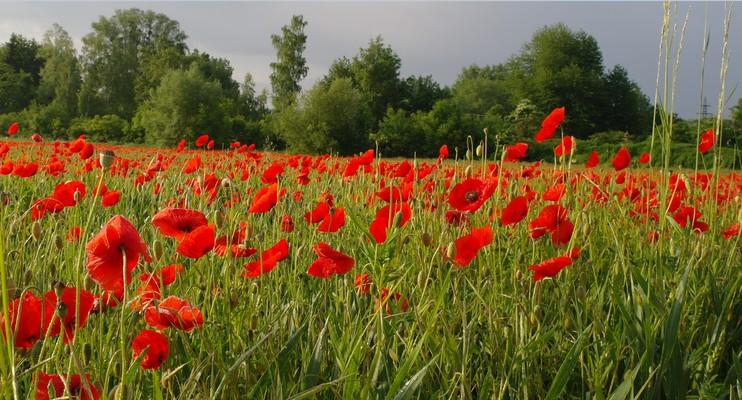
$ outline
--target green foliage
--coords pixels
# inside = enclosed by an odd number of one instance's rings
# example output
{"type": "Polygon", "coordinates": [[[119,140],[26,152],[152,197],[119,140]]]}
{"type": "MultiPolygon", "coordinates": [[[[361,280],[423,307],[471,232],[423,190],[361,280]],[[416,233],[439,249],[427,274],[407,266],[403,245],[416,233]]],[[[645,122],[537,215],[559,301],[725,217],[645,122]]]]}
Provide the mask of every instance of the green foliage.
{"type": "MultiPolygon", "coordinates": [[[[60,125],[65,125],[77,115],[77,95],[82,82],[79,64],[73,42],[68,33],[60,26],[56,24],[50,30],[46,32],[40,52],[46,60],[41,73],[41,79],[37,97],[40,104],[45,105],[48,109],[43,113],[53,115],[53,119],[58,121],[60,125]]],[[[50,132],[44,128],[43,132],[50,132]]],[[[43,124],[45,128],[50,126],[43,124]]]]}
{"type": "Polygon", "coordinates": [[[13,33],[7,42],[0,47],[0,113],[15,112],[20,111],[29,106],[35,97],[40,79],[40,72],[44,62],[39,52],[40,46],[34,39],[27,39],[20,35],[13,33]]]}
{"type": "MultiPolygon", "coordinates": [[[[127,138],[130,131],[128,122],[117,115],[103,115],[90,118],[80,118],[73,120],[69,129],[69,138],[75,138],[84,133],[89,140],[99,142],[120,142],[122,138],[127,138]]],[[[134,142],[137,140],[125,140],[123,142],[134,142]]]]}
{"type": "Polygon", "coordinates": [[[191,141],[201,134],[209,133],[211,137],[220,142],[230,137],[231,131],[229,113],[230,104],[225,97],[219,81],[206,79],[195,65],[186,71],[178,70],[171,71],[163,77],[160,85],[149,100],[144,103],[137,112],[134,125],[144,130],[146,143],[159,146],[173,146],[183,139],[191,141]]]}
{"type": "Polygon", "coordinates": [[[354,82],[363,94],[368,98],[370,109],[376,121],[380,120],[386,112],[388,107],[396,107],[400,100],[400,93],[402,85],[399,79],[399,70],[401,66],[401,60],[389,45],[385,45],[380,35],[369,42],[368,47],[360,49],[359,53],[354,57],[350,67],[354,82]]]}
{"type": "Polygon", "coordinates": [[[301,15],[294,15],[289,25],[282,27],[282,35],[271,35],[272,43],[277,52],[277,60],[270,64],[272,71],[270,78],[273,91],[273,105],[276,110],[282,110],[293,103],[301,89],[300,82],[309,73],[303,53],[306,47],[307,35],[303,32],[307,24],[301,15]]]}
{"type": "Polygon", "coordinates": [[[426,123],[425,113],[420,112],[410,115],[407,111],[400,109],[390,109],[379,125],[378,131],[373,133],[370,137],[372,141],[378,142],[380,151],[382,156],[410,156],[414,153],[420,156],[427,156],[431,155],[437,150],[435,148],[436,138],[431,137],[432,132],[429,128],[426,123]]]}
{"type": "Polygon", "coordinates": [[[111,18],[102,17],[92,24],[93,32],[83,37],[82,62],[85,78],[80,94],[80,112],[84,115],[115,114],[127,120],[133,116],[142,98],[137,96],[137,85],[140,93],[146,93],[148,86],[145,82],[156,84],[158,79],[142,77],[144,72],[152,69],[143,67],[142,60],[148,60],[149,65],[157,58],[149,58],[155,55],[162,55],[164,50],[170,48],[184,55],[188,47],[185,43],[186,35],[180,28],[179,23],[162,14],[133,8],[125,10],[117,10],[111,18]]]}
{"type": "Polygon", "coordinates": [[[298,152],[323,153],[333,151],[342,154],[351,154],[367,148],[367,134],[371,121],[370,109],[363,94],[353,86],[352,82],[346,78],[335,79],[328,87],[322,84],[317,84],[296,103],[278,113],[275,120],[276,130],[291,151],[298,152]]]}

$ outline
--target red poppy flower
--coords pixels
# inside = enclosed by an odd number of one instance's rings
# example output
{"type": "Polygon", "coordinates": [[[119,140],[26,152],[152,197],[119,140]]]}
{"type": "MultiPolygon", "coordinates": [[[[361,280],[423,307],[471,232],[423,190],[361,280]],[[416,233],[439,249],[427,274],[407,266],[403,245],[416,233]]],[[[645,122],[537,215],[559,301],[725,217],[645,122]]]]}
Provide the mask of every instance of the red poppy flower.
{"type": "Polygon", "coordinates": [[[387,315],[391,315],[392,311],[391,305],[395,305],[400,311],[405,312],[409,309],[409,302],[398,292],[391,293],[389,288],[382,288],[379,299],[376,300],[378,305],[384,304],[384,308],[387,315]]]}
{"type": "Polygon", "coordinates": [[[447,145],[446,146],[445,144],[440,147],[439,152],[438,158],[438,162],[442,161],[444,159],[448,158],[449,154],[449,151],[447,145]]]}
{"type": "Polygon", "coordinates": [[[331,210],[331,206],[328,201],[324,201],[317,204],[314,209],[305,213],[304,218],[307,223],[314,224],[322,221],[326,216],[330,214],[331,210]]]}
{"type": "Polygon", "coordinates": [[[452,207],[460,211],[475,212],[483,205],[485,201],[489,199],[494,192],[498,183],[494,180],[483,180],[476,178],[469,178],[455,186],[449,194],[448,201],[452,207]]]}
{"type": "Polygon", "coordinates": [[[279,194],[278,188],[278,184],[274,183],[269,186],[260,189],[253,198],[250,208],[248,210],[249,213],[264,213],[270,211],[277,203],[280,198],[284,195],[286,190],[284,188],[279,194]]]}
{"type": "Polygon", "coordinates": [[[312,248],[318,257],[310,266],[306,272],[310,275],[319,278],[327,278],[334,274],[342,275],[349,272],[356,263],[353,258],[335,250],[326,243],[322,242],[312,248]]]}
{"type": "Polygon", "coordinates": [[[649,153],[647,152],[643,152],[640,157],[639,159],[639,163],[642,164],[647,164],[651,161],[651,157],[649,153]]]}
{"type": "Polygon", "coordinates": [[[493,239],[493,234],[490,226],[486,226],[483,228],[473,228],[471,233],[455,240],[456,255],[452,261],[456,265],[460,267],[465,267],[469,265],[471,261],[475,258],[480,250],[491,243],[493,239]]]}
{"type": "MultiPolygon", "coordinates": [[[[32,292],[26,291],[23,296],[14,300],[9,304],[7,317],[11,329],[14,333],[14,343],[15,347],[29,349],[34,345],[45,332],[43,325],[43,321],[48,321],[54,311],[45,309],[46,316],[42,316],[42,300],[35,296],[32,292]]],[[[2,327],[2,335],[7,341],[5,326],[5,321],[6,315],[0,313],[0,327],[2,327]]]]}
{"type": "Polygon", "coordinates": [[[142,369],[158,369],[168,357],[169,347],[168,338],[164,334],[154,331],[145,329],[141,331],[133,340],[131,344],[132,350],[132,355],[134,359],[138,358],[143,351],[145,354],[140,365],[142,369]]]}
{"type": "Polygon", "coordinates": [[[57,200],[66,207],[76,206],[77,202],[83,199],[86,193],[86,187],[84,183],[80,181],[74,180],[59,184],[54,189],[52,197],[57,200]]]}
{"type": "Polygon", "coordinates": [[[553,110],[543,121],[541,127],[539,131],[535,137],[536,142],[540,143],[551,138],[554,134],[559,125],[562,123],[565,117],[565,107],[561,107],[553,110]]]}
{"type": "Polygon", "coordinates": [[[183,170],[184,173],[188,174],[192,173],[196,171],[200,168],[201,164],[201,158],[200,156],[196,156],[192,158],[186,163],[186,164],[183,170]]]}
{"type": "Polygon", "coordinates": [[[565,256],[559,256],[542,262],[538,264],[529,266],[528,269],[534,272],[534,276],[533,277],[534,281],[539,281],[546,277],[554,277],[561,271],[572,264],[572,258],[565,256]]]}
{"type": "Polygon", "coordinates": [[[13,175],[23,178],[27,178],[33,176],[37,173],[38,169],[38,164],[34,162],[22,163],[24,162],[16,162],[14,166],[12,171],[13,175]]]}
{"type": "Polygon", "coordinates": [[[372,284],[371,278],[368,274],[364,273],[362,274],[356,274],[354,280],[356,289],[360,295],[369,295],[372,284]]]}
{"type": "Polygon", "coordinates": [[[213,149],[215,145],[215,141],[213,140],[209,140],[209,142],[207,144],[206,148],[209,150],[213,149]]]}
{"type": "Polygon", "coordinates": [[[573,224],[567,219],[568,211],[558,204],[554,204],[545,207],[534,220],[529,223],[530,237],[536,239],[549,232],[552,236],[552,242],[558,246],[568,243],[573,230],[573,224]]]}
{"type": "Polygon", "coordinates": [[[458,226],[468,221],[468,214],[457,210],[448,210],[445,215],[445,221],[450,225],[458,226]]]}
{"type": "Polygon", "coordinates": [[[178,145],[176,149],[177,152],[179,152],[183,150],[186,146],[187,145],[187,141],[185,139],[181,139],[181,140],[178,145]]]}
{"type": "Polygon", "coordinates": [[[152,262],[147,247],[134,226],[122,216],[118,215],[112,218],[103,226],[102,230],[89,241],[86,246],[87,260],[86,267],[91,278],[105,290],[117,292],[124,290],[124,281],[130,282],[132,273],[142,255],[147,262],[152,262]],[[126,269],[122,267],[126,259],[126,269]]]}
{"type": "Polygon", "coordinates": [[[147,324],[152,327],[161,330],[171,327],[188,332],[203,325],[203,317],[199,309],[190,305],[187,301],[175,296],[170,296],[156,306],[152,305],[146,308],[144,314],[144,319],[147,324]]]}
{"type": "Polygon", "coordinates": [[[81,400],[97,400],[100,398],[99,389],[91,383],[89,375],[86,375],[85,379],[87,385],[83,382],[79,374],[70,375],[68,380],[67,375],[53,374],[47,374],[43,372],[39,372],[37,376],[37,380],[35,400],[48,400],[52,398],[62,397],[66,392],[65,387],[69,389],[70,395],[81,400]],[[53,394],[48,390],[53,387],[53,394]]]}
{"type": "Polygon", "coordinates": [[[43,217],[47,212],[52,213],[56,213],[60,212],[64,209],[64,205],[56,199],[52,198],[47,198],[38,200],[32,204],[31,209],[31,214],[32,220],[37,220],[43,217]]]}
{"type": "Polygon", "coordinates": [[[586,168],[593,168],[597,166],[600,163],[599,156],[596,150],[593,150],[590,155],[586,163],[586,168]]]}
{"type": "Polygon", "coordinates": [[[560,144],[554,147],[554,153],[556,157],[566,156],[572,153],[574,142],[574,138],[571,136],[564,136],[561,140],[560,144]]]}
{"type": "Polygon", "coordinates": [[[85,144],[82,149],[79,153],[79,156],[81,160],[86,160],[90,158],[93,155],[94,151],[94,146],[90,143],[85,143],[85,144]]]}
{"type": "Polygon", "coordinates": [[[525,196],[519,196],[512,199],[506,207],[502,210],[501,224],[504,226],[512,225],[516,224],[522,220],[527,216],[529,208],[528,205],[528,198],[525,196]]]}
{"type": "Polygon", "coordinates": [[[213,249],[215,242],[215,227],[212,225],[202,225],[197,228],[183,237],[178,246],[177,249],[178,254],[193,259],[198,259],[213,249]]]}
{"type": "Polygon", "coordinates": [[[613,160],[613,166],[616,171],[623,170],[629,166],[631,160],[631,156],[629,152],[625,147],[621,147],[617,152],[613,160]]]}
{"type": "Polygon", "coordinates": [[[151,222],[160,232],[163,236],[175,238],[180,241],[187,235],[200,227],[208,224],[206,217],[200,211],[183,208],[166,208],[156,213],[151,222]]]}
{"type": "Polygon", "coordinates": [[[266,250],[261,253],[259,260],[251,262],[245,265],[245,269],[243,276],[247,278],[255,278],[274,269],[277,263],[285,259],[289,256],[289,250],[288,243],[284,238],[271,248],[266,250]]]}
{"type": "Polygon", "coordinates": [[[702,134],[700,140],[698,147],[698,151],[703,154],[707,153],[714,145],[715,141],[715,136],[714,129],[712,128],[702,134]]]}
{"type": "Polygon", "coordinates": [[[78,226],[73,226],[69,231],[67,235],[67,241],[71,243],[74,243],[80,240],[82,232],[81,233],[81,228],[78,226]]]}
{"type": "Polygon", "coordinates": [[[121,194],[119,191],[111,190],[104,194],[101,201],[101,203],[103,208],[108,208],[113,206],[117,204],[120,200],[121,194]]]}
{"type": "Polygon", "coordinates": [[[62,290],[61,299],[57,299],[56,291],[52,290],[43,295],[46,303],[45,307],[53,310],[57,309],[57,302],[64,304],[66,312],[60,324],[60,319],[55,316],[49,332],[50,336],[56,336],[60,333],[62,326],[64,329],[63,343],[68,343],[74,338],[75,332],[75,328],[82,328],[85,324],[95,302],[95,297],[89,292],[85,290],[79,290],[79,321],[76,321],[78,289],[67,287],[62,290]]]}
{"type": "Polygon", "coordinates": [[[345,215],[345,210],[342,208],[334,208],[327,214],[323,218],[317,229],[319,232],[332,233],[336,232],[346,224],[345,215]]]}
{"type": "Polygon", "coordinates": [[[398,218],[398,227],[402,227],[408,223],[412,215],[411,209],[408,203],[392,203],[381,208],[376,214],[375,219],[370,223],[369,231],[372,235],[377,243],[382,243],[386,241],[388,232],[394,222],[398,218]],[[398,213],[402,217],[397,217],[398,213]]]}
{"type": "Polygon", "coordinates": [[[31,135],[31,138],[34,142],[39,143],[43,141],[43,139],[41,135],[37,133],[33,133],[35,134],[31,135]]]}
{"type": "Polygon", "coordinates": [[[515,162],[526,156],[526,154],[528,147],[528,143],[518,143],[509,146],[505,146],[504,153],[505,151],[505,161],[515,162]]]}
{"type": "Polygon", "coordinates": [[[740,223],[735,223],[723,231],[722,234],[725,239],[731,239],[731,238],[740,234],[740,223]]]}
{"type": "Polygon", "coordinates": [[[283,215],[281,222],[281,225],[280,230],[283,232],[289,233],[294,231],[294,224],[293,220],[290,215],[283,215]]]}
{"type": "Polygon", "coordinates": [[[196,139],[195,143],[196,147],[201,147],[205,145],[209,142],[209,135],[207,134],[203,134],[196,139]]]}
{"type": "Polygon", "coordinates": [[[16,122],[14,122],[10,124],[7,130],[7,134],[11,136],[16,134],[19,132],[20,128],[19,124],[16,122]]]}

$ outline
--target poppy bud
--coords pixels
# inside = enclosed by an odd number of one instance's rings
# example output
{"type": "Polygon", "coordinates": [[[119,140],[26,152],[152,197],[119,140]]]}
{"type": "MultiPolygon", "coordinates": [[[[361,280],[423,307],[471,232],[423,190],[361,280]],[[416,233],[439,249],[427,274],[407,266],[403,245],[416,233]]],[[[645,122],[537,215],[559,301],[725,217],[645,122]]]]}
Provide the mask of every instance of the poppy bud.
{"type": "Polygon", "coordinates": [[[49,266],[49,271],[52,276],[55,276],[57,272],[56,264],[52,263],[50,263],[49,266]]]}
{"type": "Polygon", "coordinates": [[[531,312],[529,316],[529,321],[531,325],[536,326],[538,325],[539,321],[538,317],[535,312],[531,312]]]}
{"type": "Polygon", "coordinates": [[[566,330],[572,330],[573,326],[574,326],[574,322],[570,316],[566,316],[563,323],[565,331],[566,330]]]}
{"type": "Polygon", "coordinates": [[[467,149],[466,153],[465,154],[466,160],[472,160],[473,156],[472,157],[472,153],[470,149],[467,149]]]}
{"type": "Polygon", "coordinates": [[[84,364],[89,364],[92,356],[92,345],[89,343],[85,343],[83,347],[83,360],[84,364]]]}
{"type": "Polygon", "coordinates": [[[417,286],[420,287],[424,286],[424,285],[426,278],[423,270],[421,269],[418,274],[417,279],[417,286]]]}
{"type": "Polygon", "coordinates": [[[515,279],[517,280],[521,280],[523,275],[521,270],[516,270],[515,275],[515,279]]]}
{"type": "Polygon", "coordinates": [[[95,283],[89,275],[86,275],[86,278],[84,282],[84,289],[89,291],[90,290],[94,287],[95,283]]]}
{"type": "Polygon", "coordinates": [[[37,221],[35,221],[32,226],[32,234],[33,238],[37,241],[41,239],[42,231],[41,224],[37,221]]]}
{"type": "Polygon", "coordinates": [[[534,301],[537,306],[540,304],[542,289],[541,281],[537,282],[536,282],[534,290],[534,301]]]}
{"type": "Polygon", "coordinates": [[[230,188],[232,183],[230,179],[226,177],[221,180],[221,186],[226,189],[230,188]]]}
{"type": "Polygon", "coordinates": [[[30,283],[33,277],[33,272],[30,270],[26,270],[24,274],[24,282],[29,283],[30,283]]]}
{"type": "Polygon", "coordinates": [[[64,242],[62,238],[58,235],[55,235],[55,239],[54,243],[57,250],[61,251],[62,250],[64,246],[64,242]]]}
{"type": "Polygon", "coordinates": [[[68,309],[66,304],[58,300],[57,306],[56,307],[56,311],[59,318],[63,320],[66,317],[68,309]]]}
{"type": "Polygon", "coordinates": [[[75,193],[74,191],[73,196],[75,203],[79,202],[81,197],[81,192],[79,190],[75,190],[75,193]]]}
{"type": "Polygon", "coordinates": [[[480,143],[476,148],[476,155],[477,157],[481,157],[483,152],[483,144],[481,141],[480,143]]]}
{"type": "Polygon", "coordinates": [[[216,227],[220,229],[224,227],[226,219],[226,217],[224,213],[222,212],[217,212],[216,215],[216,227]]]}
{"type": "Polygon", "coordinates": [[[115,154],[113,151],[109,150],[104,150],[99,153],[99,161],[103,170],[108,170],[113,164],[116,158],[115,154]]]}
{"type": "Polygon", "coordinates": [[[58,281],[55,281],[52,285],[52,287],[55,293],[57,300],[58,304],[61,300],[62,294],[65,288],[65,286],[62,282],[58,281]]]}
{"type": "Polygon", "coordinates": [[[7,205],[6,206],[10,204],[10,194],[6,192],[0,192],[0,204],[5,205],[7,205]]]}
{"type": "Polygon", "coordinates": [[[450,242],[448,246],[446,252],[446,256],[448,259],[452,259],[455,258],[456,254],[456,249],[455,244],[454,242],[450,242]]]}
{"type": "Polygon", "coordinates": [[[7,278],[6,282],[7,286],[7,290],[8,298],[11,300],[15,299],[17,290],[14,282],[11,278],[7,278]]]}
{"type": "Polygon", "coordinates": [[[426,247],[429,247],[432,243],[432,237],[429,233],[425,232],[424,232],[421,237],[421,239],[423,243],[426,247]]]}
{"type": "Polygon", "coordinates": [[[164,253],[163,245],[162,244],[159,240],[155,240],[153,244],[153,253],[154,259],[158,261],[160,260],[164,253]]]}
{"type": "Polygon", "coordinates": [[[488,136],[489,133],[489,129],[487,128],[483,128],[483,132],[485,136],[488,136]]]}
{"type": "Polygon", "coordinates": [[[472,166],[470,165],[468,165],[465,170],[464,172],[464,176],[468,178],[472,176],[472,166]]]}
{"type": "Polygon", "coordinates": [[[584,301],[586,297],[586,290],[584,286],[579,286],[576,291],[577,298],[581,301],[584,301]]]}

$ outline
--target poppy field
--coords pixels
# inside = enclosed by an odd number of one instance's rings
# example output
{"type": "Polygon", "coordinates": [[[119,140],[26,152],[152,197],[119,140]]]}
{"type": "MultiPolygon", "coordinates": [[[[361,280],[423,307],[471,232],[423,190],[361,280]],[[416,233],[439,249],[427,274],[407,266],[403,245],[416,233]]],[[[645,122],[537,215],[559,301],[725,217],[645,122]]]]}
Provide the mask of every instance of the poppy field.
{"type": "MultiPolygon", "coordinates": [[[[520,161],[528,153],[528,143],[501,144],[486,132],[468,144],[442,144],[437,160],[384,159],[373,149],[349,158],[262,152],[249,143],[215,143],[207,134],[171,149],[94,144],[83,136],[68,142],[46,140],[40,134],[0,141],[0,271],[2,298],[0,313],[0,398],[165,399],[270,399],[595,398],[739,398],[742,393],[742,253],[740,249],[742,175],[737,171],[672,170],[624,148],[606,158],[559,130],[566,111],[558,107],[543,122],[534,140],[554,144],[554,159],[531,163],[520,161]],[[587,164],[571,162],[577,153],[589,154],[587,164]]],[[[718,140],[711,129],[700,136],[697,155],[713,166],[718,140]]],[[[13,137],[22,128],[13,123],[6,132],[13,137]]]]}

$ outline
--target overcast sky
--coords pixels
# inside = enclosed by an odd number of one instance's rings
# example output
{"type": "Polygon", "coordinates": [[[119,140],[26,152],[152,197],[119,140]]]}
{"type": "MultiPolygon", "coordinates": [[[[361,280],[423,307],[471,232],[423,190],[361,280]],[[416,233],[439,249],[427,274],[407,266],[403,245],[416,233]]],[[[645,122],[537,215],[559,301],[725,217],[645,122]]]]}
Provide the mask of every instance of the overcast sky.
{"type": "MultiPolygon", "coordinates": [[[[234,78],[241,82],[246,72],[252,73],[259,89],[269,86],[270,63],[276,56],[270,42],[270,34],[275,33],[295,14],[302,14],[308,22],[306,55],[310,72],[303,85],[306,89],[324,75],[333,60],[342,56],[351,57],[373,37],[380,35],[402,58],[402,75],[431,75],[442,84],[451,84],[464,65],[500,63],[519,51],[537,29],[561,21],[576,30],[584,30],[596,38],[602,50],[606,67],[622,64],[651,99],[655,88],[659,33],[661,26],[662,4],[657,2],[498,2],[491,3],[429,2],[394,3],[390,2],[257,3],[253,2],[86,2],[18,3],[0,2],[0,42],[5,42],[13,31],[39,39],[54,22],[58,23],[70,33],[80,50],[82,37],[91,31],[91,23],[102,15],[111,16],[116,9],[135,7],[161,12],[178,21],[188,36],[188,47],[229,59],[235,71],[234,78]]],[[[685,46],[682,55],[675,109],[682,117],[693,117],[698,113],[701,61],[701,49],[706,8],[711,36],[706,68],[705,88],[711,112],[715,112],[718,98],[724,3],[679,3],[681,18],[690,9],[685,46]]],[[[742,26],[734,16],[730,33],[731,58],[727,82],[727,95],[742,82],[742,56],[735,49],[742,49],[742,26]]],[[[741,88],[734,93],[728,106],[736,104],[741,88]]]]}

